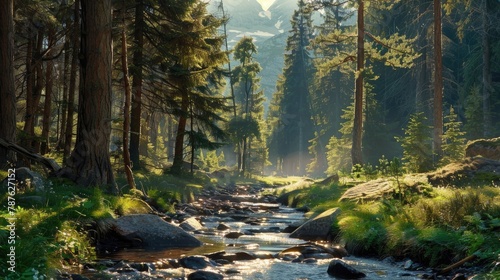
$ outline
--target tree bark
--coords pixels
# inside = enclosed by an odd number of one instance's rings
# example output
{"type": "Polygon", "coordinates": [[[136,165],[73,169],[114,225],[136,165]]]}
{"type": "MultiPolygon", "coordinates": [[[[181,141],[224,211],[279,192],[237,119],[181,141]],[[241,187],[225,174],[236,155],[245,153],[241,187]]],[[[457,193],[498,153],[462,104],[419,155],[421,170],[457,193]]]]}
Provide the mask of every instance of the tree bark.
{"type": "Polygon", "coordinates": [[[363,163],[362,152],[362,141],[363,119],[363,82],[364,60],[364,0],[358,0],[358,11],[357,26],[358,30],[357,39],[357,66],[356,70],[355,93],[355,111],[353,132],[352,151],[351,149],[352,163],[354,165],[363,163]]]}
{"type": "Polygon", "coordinates": [[[443,94],[442,57],[442,45],[441,6],[440,0],[434,0],[433,6],[434,14],[434,90],[433,119],[434,126],[433,131],[433,138],[435,159],[434,162],[438,162],[442,154],[442,146],[443,124],[443,114],[442,110],[443,94]]]}
{"type": "Polygon", "coordinates": [[[67,103],[67,116],[66,125],[63,129],[65,130],[64,136],[65,135],[63,155],[64,159],[68,158],[70,155],[72,144],[73,133],[74,115],[74,105],[76,86],[77,73],[78,69],[79,49],[79,40],[80,8],[80,0],[75,0],[74,15],[74,27],[72,39],[73,51],[72,50],[71,67],[69,81],[69,85],[67,103]]]}
{"type": "Polygon", "coordinates": [[[139,152],[140,145],[141,127],[142,101],[141,102],[142,94],[143,72],[142,73],[143,57],[143,51],[144,41],[143,34],[144,18],[143,13],[144,7],[143,0],[136,0],[135,21],[134,39],[135,49],[133,56],[133,64],[132,73],[133,77],[132,86],[133,91],[131,112],[130,143],[130,155],[134,170],[140,169],[139,152]]]}
{"type": "MultiPolygon", "coordinates": [[[[49,152],[49,146],[50,142],[49,135],[50,128],[51,110],[52,103],[53,81],[53,71],[54,63],[52,59],[47,62],[45,84],[46,82],[45,91],[45,95],[43,116],[42,125],[42,140],[40,148],[40,154],[43,155],[49,152]]],[[[55,37],[55,30],[50,29],[48,33],[48,46],[50,47],[54,45],[55,37]]],[[[52,49],[48,53],[49,56],[52,56],[52,49]]]]}
{"type": "Polygon", "coordinates": [[[80,87],[80,94],[78,108],[77,137],[74,148],[68,161],[69,177],[82,186],[108,186],[111,192],[117,192],[109,156],[109,150],[111,127],[111,106],[112,84],[111,78],[112,62],[112,19],[111,0],[96,1],[92,0],[81,0],[82,11],[81,54],[80,59],[82,83],[80,87]]]}
{"type": "MultiPolygon", "coordinates": [[[[125,173],[127,178],[127,181],[131,189],[135,189],[136,187],[134,179],[132,172],[131,167],[130,153],[128,148],[129,146],[130,120],[131,93],[128,70],[127,51],[127,42],[125,28],[125,16],[123,16],[121,40],[121,59],[123,76],[125,96],[124,97],[124,113],[123,132],[122,136],[123,144],[123,157],[125,173]]],[[[125,3],[123,6],[123,10],[125,10],[125,3]]]]}
{"type": "MultiPolygon", "coordinates": [[[[16,127],[16,104],[14,78],[14,32],[13,9],[13,0],[0,0],[0,28],[0,115],[0,138],[13,142],[17,139],[15,133],[16,127]]],[[[0,146],[0,168],[6,166],[9,162],[13,164],[16,160],[15,154],[7,149],[0,146]]]]}
{"type": "Polygon", "coordinates": [[[491,66],[491,50],[489,34],[489,30],[490,24],[488,16],[488,0],[483,0],[481,5],[482,27],[482,58],[483,62],[482,73],[482,85],[483,105],[482,103],[483,111],[483,136],[486,138],[491,136],[491,132],[492,124],[490,108],[491,98],[492,81],[491,66]]]}
{"type": "MultiPolygon", "coordinates": [[[[59,115],[61,119],[60,124],[60,129],[57,143],[56,148],[57,151],[64,149],[65,133],[67,117],[67,110],[68,106],[67,105],[68,99],[70,67],[70,48],[71,40],[69,35],[65,35],[64,58],[64,65],[62,71],[63,82],[62,99],[60,109],[61,107],[60,115],[59,115]]],[[[65,22],[67,27],[71,26],[71,22],[69,19],[65,22]]]]}
{"type": "Polygon", "coordinates": [[[172,173],[177,174],[182,171],[183,163],[184,143],[184,139],[187,121],[186,113],[189,105],[188,94],[185,89],[181,93],[182,97],[181,104],[181,112],[179,118],[178,124],[175,141],[174,152],[174,158],[172,168],[172,173]]]}

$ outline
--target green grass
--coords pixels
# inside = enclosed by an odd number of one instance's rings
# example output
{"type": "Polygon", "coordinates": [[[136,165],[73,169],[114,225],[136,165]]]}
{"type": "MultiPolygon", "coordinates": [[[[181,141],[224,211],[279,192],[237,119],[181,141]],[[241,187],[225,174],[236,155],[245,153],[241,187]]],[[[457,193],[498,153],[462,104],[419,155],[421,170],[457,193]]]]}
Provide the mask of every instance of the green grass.
{"type": "Polygon", "coordinates": [[[409,192],[402,201],[398,199],[384,199],[358,204],[337,201],[349,186],[338,184],[326,186],[317,183],[307,188],[283,188],[281,194],[287,193],[289,202],[296,206],[307,205],[316,213],[335,207],[340,207],[342,211],[333,227],[341,232],[337,241],[344,245],[352,254],[385,256],[389,255],[402,259],[408,257],[423,264],[440,267],[450,264],[472,254],[478,256],[476,264],[488,264],[499,260],[500,248],[500,188],[489,185],[477,185],[458,188],[427,188],[425,194],[409,192]]]}
{"type": "MultiPolygon", "coordinates": [[[[141,213],[147,213],[152,210],[138,198],[145,192],[152,200],[152,204],[160,205],[159,210],[172,211],[174,203],[193,201],[195,193],[201,191],[203,185],[209,184],[210,180],[200,175],[180,177],[145,172],[136,174],[136,181],[143,192],[137,192],[131,191],[124,187],[122,196],[107,195],[100,188],[82,188],[66,180],[58,179],[47,181],[45,191],[36,193],[33,189],[24,193],[19,193],[15,195],[16,203],[16,273],[10,274],[8,279],[33,279],[33,275],[48,275],[56,269],[64,269],[79,264],[89,262],[95,258],[94,249],[91,245],[93,237],[108,230],[110,219],[122,214],[141,213]],[[94,234],[87,234],[89,227],[94,234]]],[[[6,208],[2,208],[0,212],[0,262],[7,263],[8,239],[9,231],[7,227],[9,215],[6,208]]],[[[7,205],[7,194],[3,194],[0,198],[1,205],[7,205]]],[[[0,275],[7,275],[7,267],[3,265],[0,269],[0,275]]],[[[125,179],[118,178],[117,183],[125,185],[125,179]]]]}

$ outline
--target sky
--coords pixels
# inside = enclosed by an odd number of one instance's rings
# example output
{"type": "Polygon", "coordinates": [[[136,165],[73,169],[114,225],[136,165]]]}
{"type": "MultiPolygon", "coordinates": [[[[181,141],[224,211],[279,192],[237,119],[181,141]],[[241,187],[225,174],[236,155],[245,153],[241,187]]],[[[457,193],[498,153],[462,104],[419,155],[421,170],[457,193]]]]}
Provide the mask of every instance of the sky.
{"type": "Polygon", "coordinates": [[[275,0],[257,0],[257,2],[259,2],[263,8],[265,10],[266,10],[271,6],[274,1],[275,3],[275,0]]]}

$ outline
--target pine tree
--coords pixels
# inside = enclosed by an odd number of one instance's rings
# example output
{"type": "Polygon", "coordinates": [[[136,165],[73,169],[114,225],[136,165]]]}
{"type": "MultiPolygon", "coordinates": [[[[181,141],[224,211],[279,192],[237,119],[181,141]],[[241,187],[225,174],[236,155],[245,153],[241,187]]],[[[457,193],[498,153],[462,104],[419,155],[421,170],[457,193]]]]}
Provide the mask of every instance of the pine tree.
{"type": "Polygon", "coordinates": [[[400,142],[403,149],[403,160],[405,168],[407,172],[424,172],[430,170],[432,166],[433,159],[430,132],[431,128],[425,124],[427,119],[421,111],[412,115],[406,128],[404,131],[405,135],[404,137],[396,137],[397,141],[400,142]]]}
{"type": "Polygon", "coordinates": [[[306,167],[309,161],[308,150],[308,141],[314,137],[313,126],[311,119],[310,103],[309,96],[309,84],[314,74],[314,71],[308,48],[313,33],[311,15],[312,9],[304,0],[298,0],[298,8],[292,16],[292,28],[290,36],[288,37],[285,58],[285,64],[282,77],[278,82],[276,94],[281,95],[279,102],[279,111],[272,113],[277,115],[279,120],[279,124],[273,127],[271,142],[277,143],[280,146],[276,152],[276,162],[277,168],[289,175],[301,175],[305,174],[306,167]]]}
{"type": "Polygon", "coordinates": [[[234,69],[232,75],[234,86],[234,91],[237,107],[237,117],[232,119],[229,126],[235,140],[240,144],[242,154],[238,156],[240,171],[243,175],[246,171],[255,171],[255,166],[263,166],[267,159],[267,154],[265,144],[265,140],[261,131],[264,131],[264,94],[260,87],[260,79],[258,75],[261,69],[260,64],[256,62],[254,57],[257,52],[257,49],[251,37],[244,37],[238,42],[234,48],[234,59],[240,63],[234,69]]]}
{"type": "MultiPolygon", "coordinates": [[[[355,47],[350,48],[351,51],[343,52],[339,55],[329,57],[330,61],[323,63],[323,67],[341,67],[346,70],[350,70],[349,62],[356,62],[356,68],[354,72],[355,82],[355,109],[352,148],[351,152],[352,156],[353,164],[363,164],[362,150],[363,124],[364,83],[364,79],[371,69],[371,65],[364,62],[366,57],[366,61],[373,62],[377,61],[393,68],[405,68],[413,66],[413,60],[418,57],[412,46],[414,39],[409,39],[404,35],[400,35],[394,32],[391,35],[381,36],[371,33],[365,26],[365,12],[369,9],[389,9],[392,7],[388,1],[378,1],[375,8],[375,1],[362,0],[360,1],[350,1],[349,5],[357,10],[357,31],[355,47]]],[[[347,30],[337,30],[324,36],[320,41],[326,44],[353,44],[351,34],[347,30]]],[[[320,72],[325,71],[320,68],[320,72]]]]}
{"type": "MultiPolygon", "coordinates": [[[[2,73],[0,76],[0,138],[8,141],[15,142],[16,116],[16,102],[15,93],[14,70],[14,53],[13,36],[14,32],[13,9],[13,0],[1,0],[0,19],[0,72],[2,73]]],[[[0,146],[0,167],[4,167],[9,162],[15,162],[15,156],[16,155],[0,146]]]]}
{"type": "Polygon", "coordinates": [[[443,156],[440,161],[440,165],[443,165],[463,159],[465,154],[465,137],[464,139],[465,132],[462,132],[460,128],[462,123],[458,121],[458,117],[454,110],[454,109],[451,105],[449,113],[445,118],[444,126],[445,130],[442,138],[443,146],[443,156]]]}
{"type": "Polygon", "coordinates": [[[112,28],[112,19],[111,0],[96,1],[90,0],[82,0],[82,40],[81,77],[82,81],[79,101],[77,135],[75,146],[68,161],[68,169],[65,175],[84,186],[108,186],[110,191],[116,192],[114,177],[110,161],[109,149],[111,126],[110,122],[111,116],[111,101],[112,89],[111,84],[112,44],[111,32],[112,28]]]}

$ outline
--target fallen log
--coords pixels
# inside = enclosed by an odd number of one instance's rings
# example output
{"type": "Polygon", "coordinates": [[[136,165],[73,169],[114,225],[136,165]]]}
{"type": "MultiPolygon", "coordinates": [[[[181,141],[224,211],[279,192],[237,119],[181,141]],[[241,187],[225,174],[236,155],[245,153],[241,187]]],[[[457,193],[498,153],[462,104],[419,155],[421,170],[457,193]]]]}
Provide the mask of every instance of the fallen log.
{"type": "Polygon", "coordinates": [[[22,155],[28,159],[36,162],[41,164],[49,170],[49,174],[54,175],[62,168],[55,162],[55,160],[48,158],[46,158],[36,153],[33,153],[22,147],[16,144],[1,138],[0,139],[0,145],[4,148],[12,151],[22,155]]]}
{"type": "Polygon", "coordinates": [[[461,266],[465,263],[469,261],[471,261],[475,259],[476,257],[477,256],[473,254],[473,255],[468,256],[465,258],[453,264],[446,267],[439,271],[439,274],[445,274],[451,271],[452,270],[457,268],[461,266]]]}

